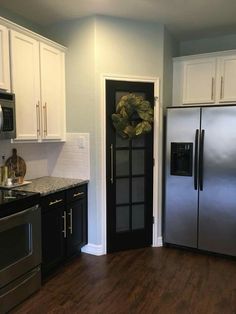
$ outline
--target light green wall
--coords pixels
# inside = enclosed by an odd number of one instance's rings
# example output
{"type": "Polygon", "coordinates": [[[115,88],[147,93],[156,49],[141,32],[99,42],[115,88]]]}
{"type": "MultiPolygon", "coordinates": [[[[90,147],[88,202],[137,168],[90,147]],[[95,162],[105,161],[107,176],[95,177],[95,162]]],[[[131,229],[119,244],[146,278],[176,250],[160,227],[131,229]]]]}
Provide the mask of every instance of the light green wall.
{"type": "Polygon", "coordinates": [[[59,42],[67,47],[65,62],[66,74],[66,106],[67,128],[67,132],[84,132],[90,134],[90,148],[91,152],[90,156],[91,176],[89,186],[89,198],[88,202],[89,212],[89,242],[96,244],[100,241],[100,236],[97,236],[98,232],[97,216],[99,211],[97,203],[97,178],[96,171],[98,143],[97,138],[96,124],[99,118],[96,112],[95,89],[95,17],[90,17],[60,24],[56,24],[48,29],[48,37],[59,42]],[[96,242],[97,237],[99,238],[96,242]]]}
{"type": "Polygon", "coordinates": [[[172,104],[172,96],[173,76],[173,63],[172,58],[178,56],[179,52],[179,44],[169,32],[165,29],[164,34],[164,61],[163,82],[163,105],[164,107],[171,106],[172,104]]]}
{"type": "Polygon", "coordinates": [[[122,19],[101,16],[97,16],[66,23],[58,24],[48,29],[51,38],[57,40],[68,47],[66,58],[66,83],[67,105],[67,120],[68,130],[72,132],[89,132],[91,137],[91,178],[89,190],[89,242],[95,244],[101,244],[102,237],[101,222],[101,214],[102,210],[101,201],[101,189],[102,179],[101,166],[102,162],[101,157],[102,128],[101,121],[101,110],[102,74],[111,74],[123,76],[143,76],[160,77],[161,82],[163,80],[164,54],[164,26],[159,24],[151,23],[138,22],[122,19]]]}
{"type": "MultiPolygon", "coordinates": [[[[109,17],[100,16],[96,18],[96,82],[96,105],[99,109],[101,105],[100,102],[102,89],[101,88],[101,78],[102,74],[110,74],[116,76],[155,77],[159,77],[161,82],[163,81],[163,67],[164,26],[159,24],[151,23],[144,23],[121,19],[116,19],[109,17]]],[[[96,169],[97,173],[98,189],[102,182],[101,161],[101,156],[98,149],[98,163],[96,169]]],[[[101,128],[101,121],[99,118],[98,121],[96,133],[99,134],[98,143],[100,143],[102,139],[101,128]]],[[[98,192],[98,204],[101,204],[101,193],[98,192]]],[[[98,214],[98,225],[101,226],[101,215],[98,214]]]]}
{"type": "Polygon", "coordinates": [[[4,8],[0,7],[0,16],[9,20],[17,24],[27,28],[42,35],[44,35],[44,29],[38,25],[32,22],[17,14],[13,13],[10,11],[4,8]]]}
{"type": "Polygon", "coordinates": [[[235,49],[236,49],[236,34],[232,34],[228,35],[221,36],[206,38],[193,40],[183,41],[180,44],[180,50],[179,54],[180,56],[197,54],[202,53],[207,53],[226,50],[235,49]]]}

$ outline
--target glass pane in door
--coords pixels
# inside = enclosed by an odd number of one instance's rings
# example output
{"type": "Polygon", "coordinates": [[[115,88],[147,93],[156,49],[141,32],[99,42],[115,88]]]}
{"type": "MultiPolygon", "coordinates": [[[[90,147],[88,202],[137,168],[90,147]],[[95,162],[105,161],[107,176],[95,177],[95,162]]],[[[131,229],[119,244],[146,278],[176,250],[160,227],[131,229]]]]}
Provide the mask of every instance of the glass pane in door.
{"type": "Polygon", "coordinates": [[[142,205],[133,205],[132,208],[132,228],[133,230],[138,229],[143,229],[145,225],[144,208],[144,204],[140,204],[142,205]]]}
{"type": "Polygon", "coordinates": [[[123,147],[128,148],[129,146],[129,141],[130,143],[129,139],[122,138],[120,135],[116,134],[116,147],[119,148],[125,148],[123,147]]]}
{"type": "Polygon", "coordinates": [[[117,150],[116,153],[116,176],[125,176],[129,175],[129,151],[127,150],[117,150]]]}
{"type": "Polygon", "coordinates": [[[144,178],[144,177],[133,178],[132,181],[132,202],[144,202],[145,191],[144,178]]]}
{"type": "Polygon", "coordinates": [[[31,245],[32,237],[32,224],[23,224],[22,225],[16,226],[10,229],[5,230],[0,233],[0,270],[1,270],[8,266],[29,255],[32,251],[31,245]]]}
{"type": "Polygon", "coordinates": [[[116,204],[124,204],[129,203],[129,179],[127,178],[123,179],[116,179],[116,204]]]}
{"type": "Polygon", "coordinates": [[[116,232],[120,232],[129,231],[129,224],[130,226],[129,219],[129,206],[119,206],[117,207],[116,208],[116,232]]]}
{"type": "Polygon", "coordinates": [[[144,147],[145,145],[145,138],[144,136],[140,136],[138,137],[133,139],[132,142],[132,147],[144,147]]]}
{"type": "Polygon", "coordinates": [[[143,175],[144,173],[145,155],[145,151],[141,149],[137,150],[132,150],[132,174],[135,175],[143,175]]]}

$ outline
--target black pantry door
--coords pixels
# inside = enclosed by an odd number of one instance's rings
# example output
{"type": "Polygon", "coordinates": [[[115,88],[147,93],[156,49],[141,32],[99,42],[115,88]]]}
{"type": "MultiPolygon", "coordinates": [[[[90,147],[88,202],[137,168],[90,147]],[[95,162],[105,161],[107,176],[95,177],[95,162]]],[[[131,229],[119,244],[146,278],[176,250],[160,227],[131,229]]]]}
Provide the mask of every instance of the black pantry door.
{"type": "Polygon", "coordinates": [[[153,210],[153,131],[145,135],[131,140],[120,137],[116,132],[111,119],[111,115],[115,113],[116,105],[122,96],[132,93],[138,96],[142,96],[154,106],[154,83],[134,82],[107,80],[106,83],[106,151],[107,195],[107,251],[112,252],[129,249],[150,246],[152,242],[153,210]]]}

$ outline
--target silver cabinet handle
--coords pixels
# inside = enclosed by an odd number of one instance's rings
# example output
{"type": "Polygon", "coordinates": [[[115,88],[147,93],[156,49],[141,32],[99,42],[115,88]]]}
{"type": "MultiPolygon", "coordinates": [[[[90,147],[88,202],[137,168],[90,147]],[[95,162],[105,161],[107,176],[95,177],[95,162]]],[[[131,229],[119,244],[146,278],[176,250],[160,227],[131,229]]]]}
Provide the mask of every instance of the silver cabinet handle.
{"type": "Polygon", "coordinates": [[[40,115],[39,106],[40,102],[38,100],[38,103],[36,105],[36,111],[37,125],[37,134],[39,137],[40,133],[40,115]]]}
{"type": "Polygon", "coordinates": [[[214,77],[212,77],[212,81],[211,94],[211,100],[214,100],[214,77]]]}
{"type": "Polygon", "coordinates": [[[74,192],[73,197],[81,196],[84,195],[84,192],[77,192],[79,193],[75,193],[74,192]]]}
{"type": "Polygon", "coordinates": [[[54,205],[63,201],[63,199],[57,199],[54,201],[50,201],[49,206],[50,206],[54,205]]]}
{"type": "Polygon", "coordinates": [[[62,231],[64,238],[67,238],[67,231],[66,230],[67,226],[66,215],[66,211],[64,211],[64,213],[62,217],[63,219],[63,231],[62,231]]]}
{"type": "Polygon", "coordinates": [[[2,131],[4,122],[3,119],[3,112],[1,104],[0,107],[0,131],[2,131]]]}
{"type": "Polygon", "coordinates": [[[113,144],[111,144],[110,147],[110,159],[111,167],[110,165],[111,169],[111,175],[110,180],[112,185],[114,182],[114,169],[113,171],[114,165],[114,157],[113,144]]]}
{"type": "Polygon", "coordinates": [[[72,208],[70,208],[70,213],[69,211],[68,215],[70,218],[70,226],[68,228],[70,231],[71,236],[73,232],[72,224],[73,214],[72,208]]]}
{"type": "Polygon", "coordinates": [[[47,131],[47,102],[45,102],[45,104],[43,108],[44,110],[44,132],[45,136],[46,136],[48,132],[47,131]]]}
{"type": "Polygon", "coordinates": [[[223,76],[221,76],[221,80],[220,93],[220,99],[224,98],[223,97],[223,82],[224,84],[223,80],[223,76]]]}

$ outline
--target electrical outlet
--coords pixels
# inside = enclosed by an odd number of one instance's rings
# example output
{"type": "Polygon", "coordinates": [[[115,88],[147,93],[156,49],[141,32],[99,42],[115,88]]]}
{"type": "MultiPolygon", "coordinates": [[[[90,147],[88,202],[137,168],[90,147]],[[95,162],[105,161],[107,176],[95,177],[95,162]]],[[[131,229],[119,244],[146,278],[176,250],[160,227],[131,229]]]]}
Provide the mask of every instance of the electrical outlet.
{"type": "Polygon", "coordinates": [[[85,140],[84,136],[79,136],[78,139],[78,144],[79,148],[83,149],[84,147],[85,149],[85,140]]]}

